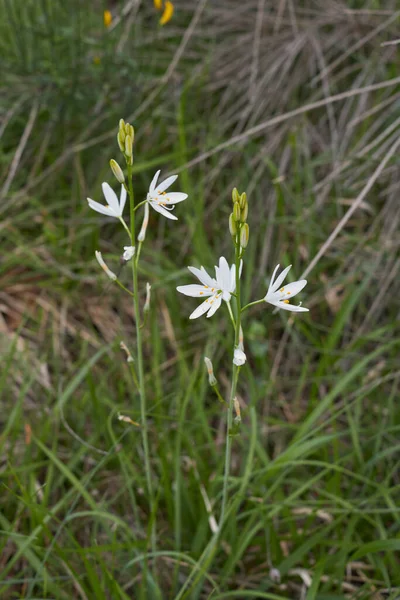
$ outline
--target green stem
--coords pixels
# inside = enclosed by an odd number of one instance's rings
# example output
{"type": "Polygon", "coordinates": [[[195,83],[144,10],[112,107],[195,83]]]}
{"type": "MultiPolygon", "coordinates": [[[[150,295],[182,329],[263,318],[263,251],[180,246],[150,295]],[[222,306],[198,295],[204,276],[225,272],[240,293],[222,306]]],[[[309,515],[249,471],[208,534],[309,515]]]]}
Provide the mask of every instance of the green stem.
{"type": "MultiPolygon", "coordinates": [[[[223,482],[222,503],[221,512],[219,522],[219,534],[221,532],[224,522],[226,511],[228,492],[228,484],[230,472],[232,441],[231,431],[232,429],[233,412],[234,398],[235,398],[239,373],[240,368],[233,363],[231,390],[227,416],[226,444],[225,453],[225,462],[223,482]]],[[[236,237],[235,251],[236,296],[237,316],[235,326],[235,341],[234,346],[237,347],[239,343],[240,330],[241,324],[241,305],[240,282],[240,229],[236,237]]]]}
{"type": "Polygon", "coordinates": [[[234,317],[232,312],[232,308],[231,307],[230,302],[226,302],[230,317],[234,330],[236,330],[236,326],[234,317]]]}
{"type": "Polygon", "coordinates": [[[249,307],[262,303],[266,302],[265,301],[264,299],[260,299],[262,300],[255,301],[248,304],[244,306],[241,310],[241,312],[243,312],[249,308],[249,307]]]}
{"type": "MultiPolygon", "coordinates": [[[[133,285],[134,295],[133,299],[136,330],[137,358],[139,386],[140,400],[141,426],[142,438],[144,453],[144,463],[146,476],[147,488],[150,505],[150,520],[154,522],[151,527],[151,540],[153,553],[156,549],[155,545],[154,508],[154,498],[151,474],[149,446],[145,388],[144,379],[142,335],[140,324],[140,312],[138,292],[138,269],[137,260],[131,260],[132,267],[133,285]]],[[[130,234],[131,240],[135,240],[135,217],[134,196],[132,180],[132,166],[128,164],[127,168],[128,172],[130,207],[130,220],[131,232],[130,234]]]]}

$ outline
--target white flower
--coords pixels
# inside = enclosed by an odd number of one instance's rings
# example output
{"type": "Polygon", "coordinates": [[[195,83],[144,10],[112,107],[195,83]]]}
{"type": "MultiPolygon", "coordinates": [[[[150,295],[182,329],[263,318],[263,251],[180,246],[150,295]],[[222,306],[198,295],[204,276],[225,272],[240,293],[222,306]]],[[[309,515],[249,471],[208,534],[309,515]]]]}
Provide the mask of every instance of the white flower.
{"type": "Polygon", "coordinates": [[[124,187],[125,186],[121,186],[121,191],[120,200],[118,200],[118,197],[108,183],[104,182],[103,181],[102,186],[104,196],[108,204],[105,206],[89,198],[87,198],[89,206],[94,210],[99,213],[116,218],[121,218],[124,208],[126,201],[127,193],[124,187]]]}
{"type": "Polygon", "coordinates": [[[125,262],[129,261],[135,254],[135,247],[131,246],[124,246],[124,252],[122,258],[125,262]]]}
{"type": "MultiPolygon", "coordinates": [[[[232,293],[234,293],[236,287],[235,274],[235,265],[229,266],[225,258],[221,257],[219,260],[219,266],[215,266],[216,278],[210,277],[204,268],[198,269],[194,267],[187,268],[198,278],[202,285],[195,284],[176,287],[179,292],[192,297],[206,297],[208,298],[193,311],[189,318],[194,319],[199,317],[207,312],[207,317],[211,317],[221,305],[222,300],[229,302],[232,293]]],[[[240,272],[241,270],[242,264],[240,264],[240,272]]]]}
{"type": "Polygon", "coordinates": [[[95,256],[99,264],[104,271],[110,279],[114,281],[117,279],[117,275],[110,270],[107,266],[102,257],[102,255],[100,251],[95,251],[95,256]]]}
{"type": "Polygon", "coordinates": [[[147,195],[147,200],[152,207],[152,208],[166,217],[173,220],[177,220],[178,218],[168,212],[174,210],[174,205],[187,199],[188,195],[180,192],[165,192],[176,180],[178,176],[176,174],[169,177],[161,183],[157,185],[158,178],[161,170],[158,170],[153,179],[150,185],[149,191],[147,195]]]}
{"type": "Polygon", "coordinates": [[[281,309],[282,309],[294,312],[305,312],[310,309],[304,308],[300,305],[291,305],[289,302],[289,298],[291,298],[297,294],[304,288],[307,283],[307,280],[301,280],[290,283],[282,287],[280,287],[288,273],[291,267],[291,265],[284,269],[275,281],[276,274],[279,268],[278,264],[273,273],[266,296],[264,298],[265,301],[281,309]]]}
{"type": "Polygon", "coordinates": [[[246,360],[246,355],[243,350],[238,347],[234,350],[234,354],[233,363],[237,366],[241,366],[245,364],[246,360]]]}

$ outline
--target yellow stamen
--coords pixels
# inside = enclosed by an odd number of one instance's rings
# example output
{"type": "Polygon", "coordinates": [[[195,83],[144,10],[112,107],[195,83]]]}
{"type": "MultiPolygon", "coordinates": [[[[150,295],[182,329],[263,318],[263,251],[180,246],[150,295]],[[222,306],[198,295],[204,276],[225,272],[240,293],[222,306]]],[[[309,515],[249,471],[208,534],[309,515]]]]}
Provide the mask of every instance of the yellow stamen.
{"type": "Polygon", "coordinates": [[[174,7],[171,1],[170,0],[166,0],[163,14],[159,22],[161,24],[159,25],[164,25],[170,21],[173,15],[174,11],[174,7]]]}
{"type": "Polygon", "coordinates": [[[290,303],[289,300],[283,300],[283,303],[288,304],[290,303]]]}
{"type": "Polygon", "coordinates": [[[162,0],[154,0],[154,7],[158,10],[162,10],[162,0]]]}
{"type": "Polygon", "coordinates": [[[109,10],[105,10],[103,14],[103,17],[104,25],[107,29],[111,24],[113,19],[112,14],[109,10]]]}

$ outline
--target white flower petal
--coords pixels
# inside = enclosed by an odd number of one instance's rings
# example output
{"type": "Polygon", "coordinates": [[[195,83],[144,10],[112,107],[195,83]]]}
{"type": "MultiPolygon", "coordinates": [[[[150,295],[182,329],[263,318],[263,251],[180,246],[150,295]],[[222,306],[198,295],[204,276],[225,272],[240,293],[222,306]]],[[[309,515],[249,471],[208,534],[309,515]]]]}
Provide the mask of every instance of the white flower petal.
{"type": "Polygon", "coordinates": [[[178,177],[178,175],[172,175],[166,179],[160,184],[157,186],[156,187],[156,193],[159,193],[164,191],[174,183],[178,177]]]}
{"type": "Polygon", "coordinates": [[[173,220],[178,220],[178,218],[176,217],[169,211],[156,202],[150,202],[150,203],[153,209],[155,210],[167,218],[173,220]]]}
{"type": "Polygon", "coordinates": [[[201,316],[210,309],[210,306],[209,299],[207,299],[194,310],[189,317],[189,319],[195,319],[201,316]]]}
{"type": "Polygon", "coordinates": [[[113,211],[108,207],[101,204],[89,198],[88,199],[87,198],[88,202],[90,208],[91,208],[97,212],[111,217],[115,217],[118,215],[115,215],[113,211]]]}
{"type": "Polygon", "coordinates": [[[207,318],[210,318],[218,309],[221,305],[222,300],[221,295],[222,294],[218,294],[208,300],[211,303],[211,307],[207,314],[207,318]]]}
{"type": "Polygon", "coordinates": [[[158,178],[161,171],[159,169],[154,176],[150,184],[149,191],[150,195],[154,193],[158,178]]]}
{"type": "Polygon", "coordinates": [[[280,299],[289,299],[299,293],[307,284],[307,280],[299,280],[285,285],[274,293],[277,297],[278,295],[280,299]]]}
{"type": "Polygon", "coordinates": [[[270,293],[274,284],[275,276],[280,266],[279,263],[275,268],[271,277],[267,293],[268,294],[270,293]]]}
{"type": "Polygon", "coordinates": [[[125,188],[122,184],[121,189],[120,200],[119,207],[120,215],[122,216],[126,201],[127,197],[127,193],[125,188]]]}
{"type": "Polygon", "coordinates": [[[214,294],[214,292],[202,285],[194,284],[179,286],[175,289],[181,293],[187,296],[194,297],[199,297],[203,296],[205,297],[210,296],[214,294]]]}
{"type": "Polygon", "coordinates": [[[291,305],[290,303],[286,303],[282,301],[274,301],[266,300],[266,301],[280,309],[293,312],[307,312],[310,310],[308,309],[298,305],[291,305]]]}
{"type": "Polygon", "coordinates": [[[114,213],[118,216],[120,215],[120,209],[119,202],[117,196],[114,191],[108,183],[104,182],[102,184],[103,193],[108,204],[114,213]]]}
{"type": "Polygon", "coordinates": [[[217,288],[218,284],[216,280],[209,276],[204,267],[200,267],[202,268],[200,269],[193,267],[188,266],[188,270],[198,278],[200,282],[207,286],[211,288],[217,288]]]}
{"type": "Polygon", "coordinates": [[[280,287],[282,283],[286,277],[291,268],[292,265],[287,266],[278,277],[271,287],[271,292],[276,292],[280,287]]]}
{"type": "Polygon", "coordinates": [[[188,195],[184,193],[180,192],[171,192],[164,195],[160,196],[169,203],[172,204],[176,204],[181,202],[187,199],[188,195]]]}

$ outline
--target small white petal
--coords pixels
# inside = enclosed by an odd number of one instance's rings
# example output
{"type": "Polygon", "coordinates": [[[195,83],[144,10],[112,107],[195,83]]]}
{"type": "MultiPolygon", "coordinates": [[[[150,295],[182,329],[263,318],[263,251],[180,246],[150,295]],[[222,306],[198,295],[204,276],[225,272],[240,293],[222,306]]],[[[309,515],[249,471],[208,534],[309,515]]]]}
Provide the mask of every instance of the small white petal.
{"type": "Polygon", "coordinates": [[[201,269],[198,269],[194,267],[188,267],[188,269],[191,273],[195,275],[203,285],[208,286],[211,288],[217,288],[218,284],[216,280],[210,277],[204,268],[205,267],[201,267],[201,269]]]}
{"type": "Polygon", "coordinates": [[[211,307],[207,314],[207,318],[210,318],[218,309],[221,305],[222,300],[221,295],[222,294],[216,294],[213,299],[209,299],[210,304],[211,302],[211,307]]]}
{"type": "Polygon", "coordinates": [[[119,202],[117,196],[114,191],[108,183],[104,182],[102,184],[103,193],[108,205],[109,205],[113,212],[118,216],[120,215],[120,209],[119,202]]]}
{"type": "Polygon", "coordinates": [[[112,217],[117,217],[117,216],[110,208],[110,207],[102,205],[95,201],[89,198],[87,199],[90,208],[101,214],[103,214],[112,217]]]}
{"type": "Polygon", "coordinates": [[[178,220],[178,218],[176,217],[169,211],[160,205],[155,202],[150,201],[150,203],[153,209],[155,210],[167,218],[173,220],[178,220]]]}
{"type": "Polygon", "coordinates": [[[271,278],[268,289],[267,293],[268,295],[271,291],[274,284],[275,276],[280,266],[279,263],[275,268],[271,277],[271,278]]]}
{"type": "Polygon", "coordinates": [[[166,179],[160,184],[156,186],[156,190],[155,188],[156,193],[159,193],[164,191],[174,183],[178,177],[178,175],[172,175],[166,179]]]}
{"type": "Polygon", "coordinates": [[[273,301],[266,299],[267,302],[280,309],[293,312],[307,312],[310,310],[308,309],[298,305],[291,305],[290,303],[286,303],[282,301],[273,301]]]}
{"type": "Polygon", "coordinates": [[[293,282],[285,285],[274,293],[279,299],[289,299],[299,293],[307,284],[307,280],[298,280],[300,281],[293,282]]]}
{"type": "Polygon", "coordinates": [[[123,186],[121,186],[120,202],[119,207],[120,215],[122,216],[126,201],[127,197],[127,193],[125,187],[123,186]]]}
{"type": "Polygon", "coordinates": [[[150,195],[154,193],[158,178],[161,171],[159,169],[154,176],[150,184],[149,191],[150,195]]]}
{"type": "Polygon", "coordinates": [[[164,195],[157,196],[157,200],[158,199],[171,205],[179,203],[187,199],[188,195],[184,193],[178,192],[170,192],[172,193],[167,193],[164,195]]]}
{"type": "Polygon", "coordinates": [[[196,284],[191,284],[189,285],[179,286],[175,289],[181,293],[187,296],[194,297],[200,297],[202,296],[207,297],[215,294],[213,292],[204,286],[196,284]]]}
{"type": "Polygon", "coordinates": [[[287,266],[278,277],[271,287],[271,292],[276,292],[280,287],[282,283],[286,277],[291,268],[292,265],[287,266]]]}
{"type": "Polygon", "coordinates": [[[210,309],[210,306],[209,299],[207,299],[194,310],[189,317],[189,319],[195,319],[201,316],[210,309]]]}

